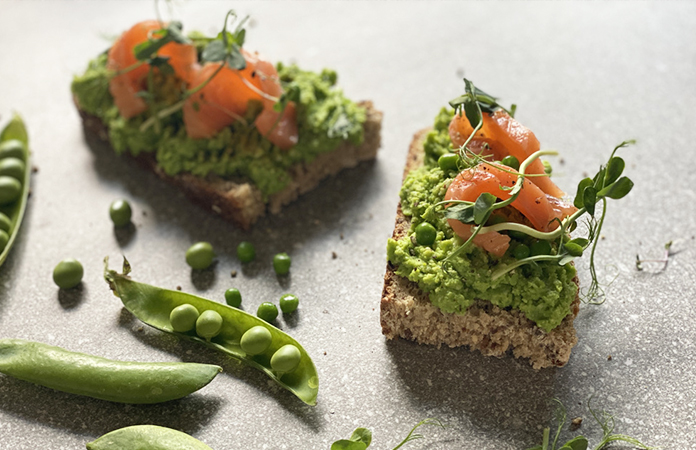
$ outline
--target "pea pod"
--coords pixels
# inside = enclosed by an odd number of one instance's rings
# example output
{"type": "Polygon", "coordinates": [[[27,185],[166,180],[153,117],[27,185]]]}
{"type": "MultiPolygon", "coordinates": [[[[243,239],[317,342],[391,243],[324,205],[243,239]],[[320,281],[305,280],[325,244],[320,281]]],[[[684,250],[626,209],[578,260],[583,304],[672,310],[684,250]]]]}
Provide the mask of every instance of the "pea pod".
{"type": "Polygon", "coordinates": [[[41,343],[14,339],[0,339],[0,372],[27,381],[57,390],[120,403],[141,404],[158,403],[181,398],[207,385],[222,369],[214,365],[190,363],[148,363],[117,361],[71,351],[41,343]]]}
{"type": "Polygon", "coordinates": [[[4,263],[17,236],[26,207],[29,191],[31,166],[29,162],[28,137],[25,126],[20,116],[16,114],[0,134],[0,160],[4,160],[6,165],[13,162],[11,171],[1,175],[6,185],[0,189],[7,191],[17,188],[16,184],[19,183],[19,191],[16,200],[14,192],[10,197],[9,192],[5,192],[12,201],[1,202],[0,207],[0,266],[4,263]],[[17,169],[21,167],[23,169],[21,174],[17,173],[17,169]]]}
{"type": "Polygon", "coordinates": [[[169,290],[133,281],[127,276],[131,270],[128,261],[124,259],[123,275],[108,269],[108,258],[106,258],[104,276],[116,296],[120,298],[126,308],[143,322],[162,331],[195,341],[227,354],[263,372],[280,385],[294,394],[304,402],[310,405],[315,405],[318,391],[318,376],[313,361],[301,345],[293,338],[259,318],[238,309],[200,297],[182,292],[169,290]],[[171,325],[170,318],[172,310],[186,304],[194,306],[201,314],[209,309],[216,312],[224,319],[218,334],[208,339],[198,336],[195,330],[176,332],[171,325]],[[263,353],[252,355],[242,350],[241,340],[244,333],[256,326],[263,326],[271,333],[272,343],[263,353]],[[280,372],[271,368],[271,359],[277,350],[287,345],[295,346],[300,354],[300,361],[293,370],[288,372],[280,372]]]}
{"type": "Polygon", "coordinates": [[[138,425],[118,429],[104,435],[92,442],[86,444],[87,450],[205,450],[212,450],[211,448],[200,441],[182,432],[172,429],[164,427],[152,425],[138,425]]]}

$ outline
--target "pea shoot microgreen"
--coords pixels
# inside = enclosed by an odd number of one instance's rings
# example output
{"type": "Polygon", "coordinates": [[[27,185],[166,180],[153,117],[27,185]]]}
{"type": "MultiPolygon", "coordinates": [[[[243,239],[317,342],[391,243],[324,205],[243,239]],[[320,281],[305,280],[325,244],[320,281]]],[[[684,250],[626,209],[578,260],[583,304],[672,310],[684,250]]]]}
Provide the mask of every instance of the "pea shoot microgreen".
{"type": "MultiPolygon", "coordinates": [[[[331,446],[330,450],[364,450],[368,448],[372,441],[372,434],[370,430],[365,428],[357,428],[352,434],[349,439],[343,439],[335,441],[331,446]]],[[[437,419],[425,419],[414,426],[410,431],[404,440],[399,443],[393,450],[397,450],[409,442],[423,438],[423,435],[416,433],[417,429],[424,425],[432,425],[444,428],[446,427],[437,419]]]]}
{"type": "Polygon", "coordinates": [[[660,264],[659,272],[663,271],[667,268],[669,261],[670,256],[676,253],[672,249],[674,242],[669,240],[664,246],[664,254],[662,258],[658,259],[641,259],[640,255],[636,253],[636,269],[643,272],[645,263],[655,263],[660,264]]]}
{"type": "MultiPolygon", "coordinates": [[[[558,154],[550,150],[539,150],[522,162],[517,172],[496,163],[496,168],[518,176],[512,187],[501,186],[501,190],[509,190],[510,198],[497,202],[497,197],[489,193],[483,193],[473,202],[448,200],[434,204],[433,208],[446,206],[444,216],[472,226],[471,236],[444,260],[445,265],[467,248],[478,234],[505,231],[520,232],[536,239],[556,242],[555,249],[552,254],[530,256],[511,263],[498,266],[492,273],[492,281],[521,266],[542,261],[551,261],[563,266],[583,254],[590,247],[590,270],[592,281],[584,296],[585,302],[597,304],[603,302],[603,290],[598,281],[594,259],[598,240],[606,215],[607,199],[620,200],[632,190],[633,182],[627,177],[622,175],[625,168],[625,161],[616,155],[616,151],[636,142],[625,141],[615,147],[605,165],[601,165],[594,177],[580,180],[573,203],[578,210],[562,220],[554,219],[558,225],[554,230],[543,232],[519,223],[505,222],[490,225],[486,224],[493,211],[506,207],[516,200],[524,185],[525,178],[536,176],[548,176],[551,170],[545,169],[545,174],[526,174],[525,170],[540,156],[558,154]],[[570,234],[577,226],[577,221],[587,213],[586,224],[587,236],[571,239],[570,234]]],[[[475,170],[478,163],[489,162],[487,158],[476,154],[468,146],[483,124],[483,113],[490,113],[502,108],[510,114],[514,113],[515,105],[508,110],[502,107],[495,98],[475,87],[470,80],[465,79],[465,94],[449,102],[457,114],[465,114],[470,123],[475,125],[471,134],[458,151],[460,158],[459,167],[475,170]]]]}
{"type": "MultiPolygon", "coordinates": [[[[567,414],[565,407],[559,400],[553,399],[558,405],[556,412],[556,417],[558,426],[552,442],[550,434],[551,429],[548,427],[543,430],[542,444],[532,447],[526,450],[587,450],[589,445],[587,438],[581,435],[570,439],[559,447],[558,441],[562,430],[566,422],[567,414]]],[[[603,431],[603,438],[593,450],[601,450],[611,443],[619,441],[627,443],[635,447],[646,450],[654,449],[656,447],[649,447],[632,437],[621,434],[614,434],[615,422],[613,416],[605,411],[598,412],[592,409],[591,404],[592,397],[588,401],[588,409],[595,420],[599,424],[603,431]]]]}

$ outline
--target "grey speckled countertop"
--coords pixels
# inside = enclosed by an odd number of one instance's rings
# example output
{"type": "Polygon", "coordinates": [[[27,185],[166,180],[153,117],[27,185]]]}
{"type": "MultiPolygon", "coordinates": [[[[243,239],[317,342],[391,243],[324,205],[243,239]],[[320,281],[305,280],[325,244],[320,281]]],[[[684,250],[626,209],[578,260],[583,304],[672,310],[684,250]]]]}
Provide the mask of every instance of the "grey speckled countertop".
{"type": "MultiPolygon", "coordinates": [[[[175,2],[174,13],[189,30],[215,31],[229,6],[254,17],[246,45],[274,60],[295,61],[309,69],[336,68],[344,91],[354,99],[372,99],[384,113],[383,145],[377,160],[329,180],[275,217],[263,218],[251,232],[243,232],[188,203],[179,192],[99,146],[87,143],[69,93],[70,78],[84,69],[88,60],[108,46],[108,40],[139,20],[154,17],[153,2],[1,2],[0,11],[0,113],[6,120],[13,109],[22,113],[29,126],[34,166],[31,201],[19,240],[0,272],[0,336],[35,340],[116,359],[165,361],[192,360],[222,364],[226,372],[198,393],[180,401],[150,406],[126,406],[65,394],[0,376],[0,449],[77,449],[106,431],[133,424],[152,423],[184,430],[216,449],[325,449],[360,425],[374,430],[374,448],[392,449],[421,418],[436,417],[449,427],[422,429],[426,437],[407,449],[520,449],[540,443],[543,426],[554,426],[552,398],[558,398],[569,408],[569,417],[585,417],[581,430],[595,443],[600,433],[585,408],[589,397],[615,415],[617,430],[666,449],[696,449],[696,325],[696,210],[696,131],[691,116],[696,98],[696,4],[688,2],[175,2]],[[518,103],[518,119],[536,133],[545,148],[560,149],[565,164],[556,164],[556,182],[570,192],[585,172],[593,172],[617,143],[634,137],[639,144],[623,153],[636,188],[624,201],[612,203],[598,255],[601,278],[610,284],[605,305],[583,306],[576,322],[579,341],[566,368],[534,372],[524,360],[486,358],[465,349],[432,348],[383,338],[378,320],[385,261],[385,243],[391,232],[405,155],[412,133],[431,124],[437,110],[463,91],[462,74],[507,103],[518,103]],[[141,326],[110,293],[101,276],[104,255],[117,262],[122,252],[130,259],[137,280],[222,300],[224,290],[235,285],[243,292],[246,311],[291,290],[302,299],[298,316],[278,323],[300,341],[313,356],[322,381],[317,407],[308,407],[252,369],[233,363],[213,352],[141,326]],[[82,260],[86,270],[82,288],[60,293],[51,280],[52,267],[66,256],[82,260]],[[189,244],[199,240],[210,240],[220,255],[213,270],[191,273],[182,258],[189,244]],[[133,234],[115,233],[106,213],[110,201],[125,196],[135,209],[133,234]],[[677,250],[665,271],[635,271],[635,254],[657,255],[669,239],[677,250]],[[270,258],[281,250],[293,257],[292,277],[280,283],[272,273],[270,258]],[[242,269],[233,252],[240,240],[256,243],[257,261],[242,269]]],[[[582,281],[588,282],[587,264],[579,264],[582,281]]]]}

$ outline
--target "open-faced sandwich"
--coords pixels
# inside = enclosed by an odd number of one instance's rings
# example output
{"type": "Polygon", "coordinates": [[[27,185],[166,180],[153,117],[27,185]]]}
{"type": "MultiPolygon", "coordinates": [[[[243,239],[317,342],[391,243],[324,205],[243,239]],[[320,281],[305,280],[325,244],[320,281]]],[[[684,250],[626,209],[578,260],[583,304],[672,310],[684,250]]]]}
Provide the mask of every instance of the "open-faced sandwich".
{"type": "Polygon", "coordinates": [[[617,145],[608,162],[595,176],[581,181],[574,199],[570,200],[549,178],[550,165],[538,158],[556,152],[540,150],[540,143],[532,132],[513,119],[515,106],[508,111],[466,79],[466,94],[449,103],[454,109],[442,109],[435,121],[434,128],[417,133],[409,150],[393,236],[387,247],[388,261],[381,304],[382,332],[389,338],[401,337],[425,344],[460,346],[466,345],[487,355],[500,356],[508,352],[528,359],[535,368],[565,365],[577,340],[573,322],[580,304],[578,278],[572,261],[591,246],[590,267],[593,282],[585,294],[592,299],[598,290],[593,261],[595,247],[606,209],[607,198],[622,199],[634,186],[629,178],[621,177],[625,164],[614,152],[628,143],[617,145]],[[570,238],[582,216],[582,228],[587,237],[570,238]]]}
{"type": "Polygon", "coordinates": [[[321,179],[375,157],[380,143],[381,115],[369,102],[356,103],[349,100],[336,87],[336,73],[330,70],[315,73],[302,70],[295,65],[275,65],[243,48],[245,36],[244,20],[233,30],[227,30],[231,11],[225,19],[224,29],[216,37],[206,37],[198,33],[184,35],[179,22],[164,23],[154,20],[140,22],[121,35],[108,50],[90,62],[85,73],[72,81],[72,92],[86,131],[108,141],[116,152],[129,154],[162,177],[178,185],[195,201],[246,229],[268,210],[274,212],[316,186],[321,179]]]}

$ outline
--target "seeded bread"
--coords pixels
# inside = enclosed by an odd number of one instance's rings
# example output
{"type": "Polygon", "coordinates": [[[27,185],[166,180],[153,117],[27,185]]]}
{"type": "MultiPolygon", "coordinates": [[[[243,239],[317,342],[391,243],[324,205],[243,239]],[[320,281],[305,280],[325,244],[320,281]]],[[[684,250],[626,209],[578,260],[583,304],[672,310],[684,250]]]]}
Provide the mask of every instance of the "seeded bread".
{"type": "MultiPolygon", "coordinates": [[[[502,356],[510,352],[517,358],[527,358],[535,369],[564,365],[568,362],[572,347],[578,342],[573,323],[579,308],[578,295],[571,305],[569,313],[558,327],[548,333],[538,327],[518,310],[506,310],[480,299],[463,315],[444,313],[430,303],[427,294],[421,291],[416,284],[395,274],[397,268],[388,261],[387,265],[381,302],[381,324],[383,333],[389,340],[399,337],[420,343],[440,346],[444,344],[450,347],[467,346],[472,350],[477,350],[487,356],[502,356]]],[[[415,135],[408,154],[404,177],[411,171],[423,165],[423,141],[429,129],[425,129],[415,135]]],[[[404,215],[398,204],[393,239],[399,239],[408,235],[410,228],[410,218],[404,215]]],[[[578,284],[577,276],[573,281],[578,284]]]]}
{"type": "MultiPolygon", "coordinates": [[[[212,175],[202,178],[186,173],[169,176],[158,166],[153,154],[142,154],[134,158],[143,166],[165,180],[177,186],[196,203],[245,229],[249,227],[268,211],[277,214],[283,206],[295,200],[300,195],[312,190],[325,178],[335,175],[343,169],[355,167],[360,162],[374,159],[381,142],[381,129],[382,113],[374,108],[372,102],[366,101],[358,104],[367,109],[367,118],[364,124],[364,139],[362,144],[357,146],[347,142],[342,143],[333,151],[321,154],[311,162],[297,164],[289,168],[292,180],[286,188],[270,197],[268,203],[264,202],[260,190],[245,180],[229,180],[212,175]]],[[[108,143],[108,128],[100,119],[81,110],[78,103],[78,109],[82,118],[85,133],[94,135],[108,143]]]]}

